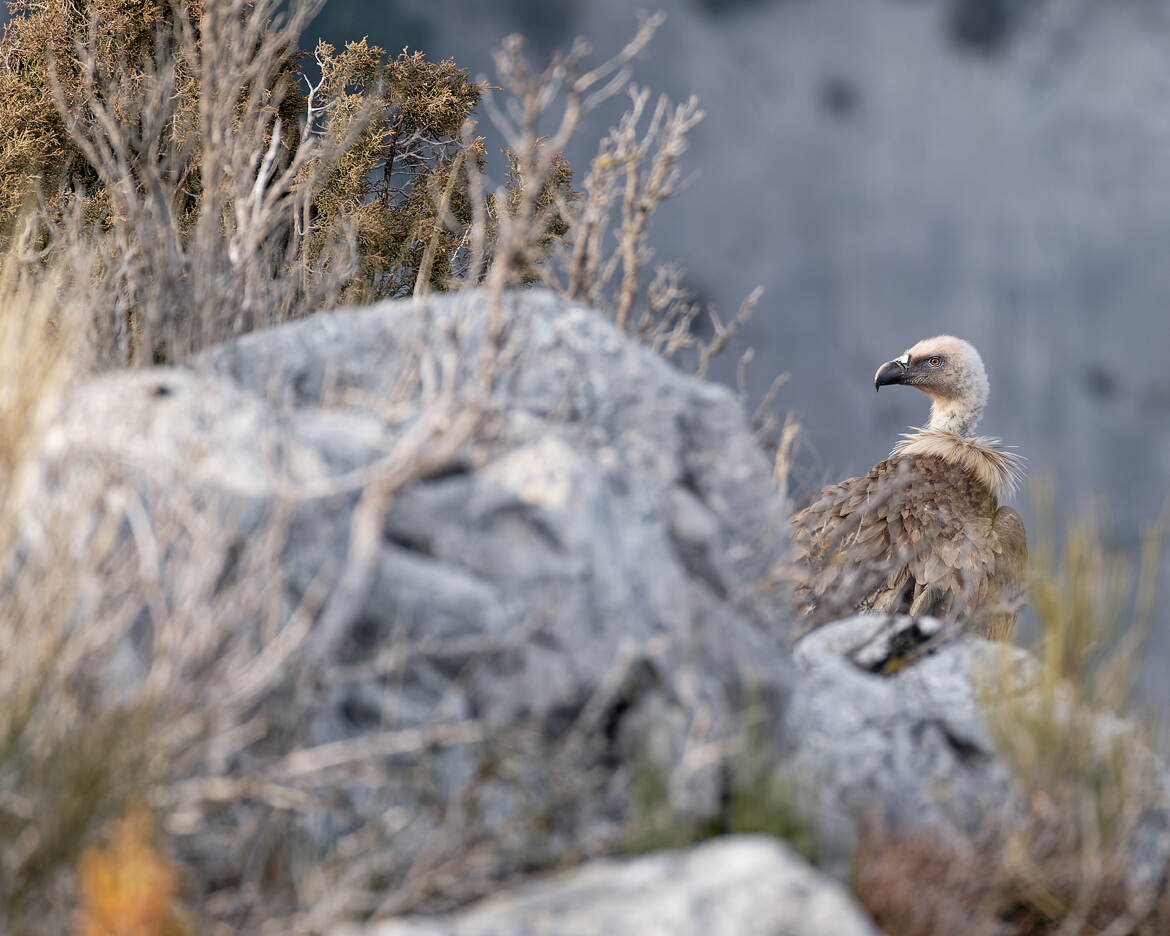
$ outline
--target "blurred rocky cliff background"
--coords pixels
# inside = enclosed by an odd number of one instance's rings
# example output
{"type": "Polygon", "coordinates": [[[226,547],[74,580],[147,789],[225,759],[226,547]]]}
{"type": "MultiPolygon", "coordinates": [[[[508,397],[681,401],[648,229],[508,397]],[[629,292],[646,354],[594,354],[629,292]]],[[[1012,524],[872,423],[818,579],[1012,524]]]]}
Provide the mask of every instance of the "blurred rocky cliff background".
{"type": "MultiPolygon", "coordinates": [[[[757,400],[780,371],[791,375],[778,400],[804,423],[796,495],[824,481],[860,472],[886,454],[898,432],[925,419],[926,400],[907,391],[873,395],[870,378],[877,366],[924,336],[949,331],[974,341],[988,364],[993,396],[981,430],[1015,444],[1028,459],[1030,480],[1018,500],[1035,538],[1035,484],[1052,483],[1060,515],[1100,510],[1104,534],[1133,552],[1170,491],[1170,261],[1170,6],[1149,0],[659,0],[669,19],[638,66],[637,81],[679,99],[697,93],[708,117],[691,134],[689,187],[656,215],[656,261],[679,260],[689,269],[689,286],[726,316],[756,283],[767,288],[760,308],[737,342],[756,351],[746,381],[757,400]]],[[[364,34],[390,50],[408,45],[490,77],[493,49],[512,31],[524,34],[539,57],[584,35],[601,55],[619,48],[634,29],[637,5],[620,0],[331,0],[317,26],[334,43],[364,34]]],[[[569,159],[583,168],[617,111],[610,110],[577,136],[569,159]]],[[[1157,622],[1153,659],[1170,647],[1170,619],[1157,622]]],[[[1170,685],[1147,677],[1146,696],[1170,703],[1170,685]]],[[[718,377],[734,383],[736,354],[730,354],[718,377]]]]}

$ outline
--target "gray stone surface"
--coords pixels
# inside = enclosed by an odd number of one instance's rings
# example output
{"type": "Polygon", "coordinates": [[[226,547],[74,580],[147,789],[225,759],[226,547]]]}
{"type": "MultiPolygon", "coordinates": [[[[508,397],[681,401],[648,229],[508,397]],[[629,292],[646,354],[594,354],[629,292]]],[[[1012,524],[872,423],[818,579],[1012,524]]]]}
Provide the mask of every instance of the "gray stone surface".
{"type": "MultiPolygon", "coordinates": [[[[455,724],[473,725],[472,741],[381,759],[382,771],[322,772],[318,791],[331,806],[301,829],[321,853],[359,826],[383,830],[381,845],[401,853],[404,864],[439,837],[454,856],[476,843],[495,842],[487,875],[558,860],[569,850],[615,839],[635,816],[634,777],[652,775],[681,817],[714,817],[720,810],[723,776],[710,759],[689,767],[688,753],[741,732],[743,708],[763,706],[767,731],[777,741],[794,673],[786,647],[784,603],[761,585],[783,554],[785,518],[765,457],[756,450],[738,402],[726,389],[685,376],[587,310],[532,290],[505,298],[506,340],[490,397],[475,382],[487,305],[477,293],[323,314],[220,346],[187,367],[106,376],[77,388],[47,448],[51,476],[99,457],[153,509],[192,500],[210,525],[233,529],[240,542],[254,540],[275,515],[288,524],[281,556],[285,608],[322,607],[313,635],[271,701],[273,729],[237,768],[264,777],[269,762],[291,749],[455,724]],[[472,442],[433,472],[402,489],[363,540],[351,522],[363,490],[354,473],[385,468],[435,406],[401,386],[425,385],[450,362],[439,383],[458,397],[484,406],[484,419],[472,442]]],[[[248,858],[206,838],[193,841],[190,859],[234,873],[248,858]]],[[[261,621],[227,608],[220,628],[261,638],[261,621]]],[[[130,659],[114,682],[142,675],[130,659]]]]}
{"type": "Polygon", "coordinates": [[[626,861],[602,860],[507,891],[449,917],[406,919],[340,929],[334,936],[880,936],[841,885],[819,872],[776,839],[744,835],[714,840],[685,850],[663,852],[626,861]]]}
{"type": "MultiPolygon", "coordinates": [[[[912,829],[943,837],[959,834],[970,841],[1002,822],[1010,825],[1020,804],[1011,767],[1000,754],[988,727],[989,719],[1016,717],[1030,705],[1044,705],[1056,723],[1073,704],[1070,686],[1047,698],[1038,691],[1039,661],[1024,649],[967,635],[947,635],[934,619],[861,615],[824,626],[801,639],[794,647],[794,659],[801,671],[787,719],[792,754],[783,769],[798,780],[802,805],[815,820],[821,865],[841,877],[848,875],[853,844],[862,825],[876,821],[891,829],[912,829]]],[[[1131,873],[1134,883],[1158,878],[1170,859],[1166,812],[1152,807],[1135,829],[1131,873]]],[[[1092,731],[1103,763],[1122,734],[1133,737],[1134,725],[1103,713],[1090,720],[1069,721],[1077,731],[1092,731]]],[[[1163,766],[1151,758],[1152,777],[1170,791],[1170,777],[1163,766]]],[[[1129,744],[1129,756],[1152,757],[1140,744],[1129,744]]]]}
{"type": "MultiPolygon", "coordinates": [[[[396,626],[430,636],[501,635],[529,624],[539,631],[517,657],[484,665],[470,680],[465,712],[505,721],[529,713],[579,708],[612,666],[620,643],[645,647],[657,637],[669,637],[671,648],[649,668],[657,680],[698,667],[716,680],[700,676],[691,690],[703,698],[740,681],[733,673],[755,671],[765,687],[784,682],[783,621],[779,605],[760,602],[758,584],[782,558],[786,523],[763,458],[754,446],[737,402],[724,389],[688,378],[624,338],[591,311],[563,305],[548,293],[531,292],[518,301],[509,328],[509,348],[518,349],[497,378],[490,432],[460,471],[412,486],[393,504],[386,518],[380,565],[362,610],[362,647],[386,641],[396,626]]],[[[392,392],[420,347],[442,354],[444,340],[460,322],[468,328],[460,343],[461,367],[453,382],[463,384],[479,349],[476,298],[452,297],[421,305],[406,303],[327,315],[241,339],[206,356],[205,363],[258,396],[324,423],[320,403],[347,400],[352,421],[392,392]]]]}
{"type": "Polygon", "coordinates": [[[883,616],[865,615],[827,625],[804,638],[794,650],[802,673],[788,720],[794,750],[790,768],[802,781],[808,807],[817,812],[825,861],[839,873],[845,873],[858,822],[876,818],[894,826],[921,824],[945,830],[959,828],[973,831],[1003,804],[1010,790],[1010,774],[993,749],[977,694],[973,670],[1003,665],[1001,654],[1009,655],[1011,665],[1027,667],[1032,660],[1025,652],[970,637],[946,642],[916,661],[891,673],[878,674],[854,661],[866,648],[887,642],[890,621],[883,616]]]}

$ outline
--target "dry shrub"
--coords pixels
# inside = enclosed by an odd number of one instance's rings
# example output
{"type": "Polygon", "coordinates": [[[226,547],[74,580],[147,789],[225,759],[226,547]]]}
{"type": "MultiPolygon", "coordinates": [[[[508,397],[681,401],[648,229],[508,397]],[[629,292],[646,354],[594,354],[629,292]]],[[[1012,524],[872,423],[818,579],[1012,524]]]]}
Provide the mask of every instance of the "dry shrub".
{"type": "Polygon", "coordinates": [[[855,894],[880,929],[890,936],[936,936],[961,933],[967,936],[999,936],[1011,932],[988,920],[987,905],[991,890],[990,870],[983,854],[967,843],[951,843],[925,833],[911,833],[886,830],[874,823],[865,830],[856,847],[852,885],[855,894]]]}
{"type": "MultiPolygon", "coordinates": [[[[419,52],[390,57],[364,40],[338,50],[320,42],[310,60],[298,51],[298,40],[324,0],[192,0],[141,4],[137,0],[19,1],[0,41],[0,206],[0,244],[10,242],[20,217],[33,213],[41,227],[42,244],[63,252],[82,242],[99,260],[94,270],[93,303],[101,312],[103,359],[108,362],[174,360],[214,341],[331,306],[339,300],[365,301],[449,286],[474,213],[487,216],[483,204],[472,208],[460,166],[483,159],[483,141],[464,149],[460,130],[479,104],[482,88],[452,61],[430,62],[419,52]]],[[[567,198],[571,174],[565,165],[561,177],[567,198]]]]}
{"type": "Polygon", "coordinates": [[[82,848],[102,824],[120,813],[130,798],[144,793],[156,767],[150,745],[156,709],[152,695],[122,696],[101,685],[97,673],[129,626],[105,605],[90,618],[88,605],[116,553],[117,526],[102,502],[118,494],[109,476],[95,476],[77,498],[40,498],[45,479],[36,460],[61,417],[60,403],[78,364],[85,365],[87,310],[81,304],[92,275],[85,252],[72,252],[46,270],[34,249],[35,228],[27,228],[0,265],[0,585],[6,598],[0,605],[0,867],[0,922],[5,933],[61,932],[65,927],[73,884],[71,870],[82,848]]]}
{"type": "MultiPolygon", "coordinates": [[[[384,51],[362,39],[337,52],[329,43],[319,42],[313,55],[321,75],[309,94],[310,133],[318,133],[344,153],[305,209],[299,228],[309,233],[310,256],[318,256],[329,241],[351,231],[357,242],[357,273],[346,282],[341,298],[355,303],[445,287],[453,273],[449,261],[472,218],[465,191],[449,189],[466,157],[460,138],[461,129],[479,104],[482,90],[451,60],[430,64],[421,53],[403,53],[383,63],[384,51]],[[423,260],[429,248],[432,254],[429,265],[423,260]]],[[[482,158],[482,142],[471,149],[471,159],[482,158]]]]}
{"type": "MultiPolygon", "coordinates": [[[[128,467],[115,436],[132,440],[138,429],[115,400],[91,425],[70,410],[87,402],[70,392],[92,369],[95,263],[83,241],[45,251],[37,223],[23,228],[0,264],[0,585],[6,598],[0,605],[0,931],[13,934],[66,932],[79,901],[89,934],[111,928],[140,898],[129,879],[139,859],[160,870],[119,831],[112,851],[82,853],[136,803],[149,803],[169,833],[156,854],[185,849],[192,838],[223,842],[224,818],[243,805],[264,821],[227,827],[229,846],[252,850],[257,876],[226,876],[211,863],[185,868],[179,877],[206,922],[217,920],[243,932],[260,920],[287,920],[283,932],[319,932],[353,904],[347,891],[335,905],[323,900],[309,921],[297,916],[322,893],[302,884],[320,855],[280,864],[273,860],[289,852],[285,831],[299,816],[330,814],[335,793],[389,756],[475,740],[468,726],[379,735],[363,745],[315,750],[278,741],[318,703],[315,687],[355,589],[360,590],[385,507],[405,483],[444,468],[472,435],[478,415],[450,391],[449,362],[420,361],[386,419],[408,423],[384,458],[351,475],[302,486],[284,482],[280,465],[271,469],[272,496],[262,511],[227,494],[194,492],[185,477],[205,455],[205,440],[191,436],[191,450],[143,467],[128,467]],[[361,492],[344,573],[329,568],[292,603],[279,560],[298,503],[361,492]]],[[[258,454],[284,446],[278,427],[256,425],[258,454]]]]}
{"type": "Polygon", "coordinates": [[[9,199],[0,222],[30,209],[44,226],[44,242],[60,252],[83,242],[99,260],[94,273],[103,358],[110,360],[174,358],[211,341],[315,307],[336,291],[336,279],[348,273],[345,250],[310,258],[294,223],[340,152],[300,133],[296,116],[306,102],[296,89],[296,39],[320,4],[297,2],[281,17],[276,2],[232,0],[176,6],[99,1],[87,3],[17,4],[4,34],[2,79],[16,99],[34,98],[41,110],[35,123],[51,140],[6,139],[3,149],[5,184],[21,197],[9,199]]]}
{"type": "Polygon", "coordinates": [[[631,84],[631,61],[649,42],[663,17],[644,17],[634,38],[612,59],[586,69],[584,42],[536,72],[527,64],[519,37],[509,39],[497,57],[499,90],[475,83],[452,60],[432,64],[419,52],[391,56],[364,40],[336,48],[319,42],[310,60],[296,48],[302,31],[325,0],[190,0],[175,4],[121,0],[19,2],[0,42],[0,126],[12,128],[0,136],[0,238],[10,238],[20,213],[35,212],[46,246],[87,243],[96,256],[94,300],[101,312],[103,360],[173,360],[215,341],[334,305],[486,283],[494,290],[539,282],[609,313],[619,328],[703,374],[759,300],[757,289],[728,324],[709,309],[712,337],[703,343],[695,336],[698,313],[677,266],[650,268],[649,227],[656,208],[676,192],[689,132],[703,116],[694,98],[676,107],[631,84]],[[578,193],[563,151],[585,115],[623,91],[631,107],[603,141],[578,193]],[[493,188],[485,177],[487,142],[474,131],[481,99],[503,139],[508,174],[493,188]]]}
{"type": "MultiPolygon", "coordinates": [[[[21,255],[5,256],[0,272],[0,558],[0,585],[6,598],[0,605],[0,786],[0,915],[6,930],[19,932],[26,905],[34,901],[47,871],[76,857],[83,835],[95,817],[90,792],[99,800],[109,778],[104,753],[120,744],[118,733],[106,725],[92,725],[82,732],[68,719],[68,698],[55,695],[59,687],[52,675],[62,644],[51,623],[67,616],[75,589],[64,577],[27,578],[25,571],[42,572],[22,541],[21,498],[31,482],[31,460],[54,416],[69,373],[72,329],[57,297],[79,287],[63,269],[47,280],[28,272],[21,255]]],[[[133,771],[132,757],[122,761],[133,771]]]]}
{"type": "Polygon", "coordinates": [[[1130,847],[1088,852],[1074,823],[1049,800],[1026,804],[1017,815],[997,818],[979,842],[943,837],[923,831],[889,830],[870,825],[856,846],[852,884],[856,896],[882,931],[892,936],[939,936],[961,932],[967,936],[1035,936],[1053,934],[1076,936],[1153,936],[1166,932],[1170,904],[1165,887],[1135,889],[1131,878],[1133,855],[1130,847]]]}
{"type": "MultiPolygon", "coordinates": [[[[419,397],[411,383],[411,416],[386,456],[347,476],[295,481],[275,462],[241,491],[227,477],[223,486],[191,484],[188,475],[201,473],[206,439],[154,459],[126,458],[123,445],[139,431],[129,408],[112,399],[94,417],[58,412],[53,405],[68,389],[71,345],[63,323],[80,320],[77,284],[24,276],[11,264],[0,303],[17,302],[23,314],[0,316],[0,417],[6,430],[0,506],[0,576],[5,592],[0,621],[0,927],[10,934],[64,932],[77,901],[92,934],[138,899],[129,878],[140,859],[157,873],[154,887],[171,888],[158,863],[117,831],[113,850],[79,856],[136,803],[150,804],[167,835],[156,851],[195,858],[177,873],[202,925],[243,933],[265,923],[288,933],[321,933],[338,919],[359,916],[383,899],[370,880],[415,861],[408,848],[388,847],[381,829],[358,829],[333,852],[295,847],[305,822],[351,821],[338,804],[350,787],[366,787],[390,758],[426,760],[437,748],[479,743],[483,733],[475,723],[438,724],[314,746],[292,740],[321,704],[320,691],[337,681],[335,643],[353,617],[377,554],[383,512],[403,485],[450,467],[476,430],[479,412],[452,391],[442,362],[420,360],[418,370],[440,376],[435,393],[419,397]],[[280,558],[299,504],[357,496],[348,551],[303,589],[289,589],[280,558]]],[[[295,443],[277,427],[256,423],[257,453],[283,451],[295,443]]],[[[412,658],[410,646],[396,646],[399,667],[412,658]]],[[[205,415],[224,416],[211,399],[205,415]]]]}
{"type": "MultiPolygon", "coordinates": [[[[315,49],[319,78],[305,82],[295,43],[317,2],[207,0],[178,5],[51,0],[17,4],[0,45],[0,229],[8,249],[0,277],[0,725],[0,929],[13,934],[64,931],[79,918],[87,934],[125,924],[136,894],[122,886],[136,867],[147,875],[154,923],[172,925],[164,905],[180,890],[214,931],[309,933],[440,889],[466,897],[459,870],[488,864],[481,853],[449,854],[467,830],[452,827],[443,842],[402,838],[388,850],[383,827],[357,828],[326,856],[298,846],[296,823],[332,821],[345,791],[369,783],[391,758],[424,760],[443,747],[483,743],[477,723],[438,724],[312,747],[286,744],[335,673],[324,672],[372,576],[384,514],[404,486],[456,464],[480,428],[504,331],[499,318],[474,387],[453,387],[455,362],[437,352],[403,374],[401,396],[383,402],[398,441],[384,457],[354,474],[303,485],[277,484],[265,508],[190,489],[182,452],[148,477],[124,464],[115,445],[71,447],[80,428],[59,410],[72,381],[111,364],[177,359],[215,340],[314,311],[335,301],[486,283],[497,299],[504,288],[551,277],[550,255],[569,271],[575,225],[588,249],[570,295],[607,304],[622,327],[671,355],[690,346],[691,307],[678,305],[677,279],[667,273],[643,295],[648,216],[675,187],[678,160],[698,109],[661,107],[639,138],[647,98],[636,92],[632,122],[602,150],[624,163],[627,197],[619,210],[610,176],[579,200],[561,150],[585,111],[627,86],[629,62],[654,31],[655,19],[612,61],[586,72],[580,47],[537,76],[528,72],[513,41],[500,62],[513,102],[498,109],[509,149],[510,176],[490,194],[483,175],[485,145],[467,121],[482,92],[452,63],[433,64],[408,53],[388,61],[367,43],[315,49]],[[351,494],[356,498],[345,556],[292,600],[279,559],[298,504],[351,494]],[[167,863],[194,843],[250,856],[242,871],[218,875],[213,862],[167,863]],[[546,140],[536,130],[557,89],[565,93],[562,125],[546,140]],[[167,836],[149,843],[133,805],[147,802],[167,836]],[[597,273],[616,284],[606,299],[580,294],[580,283],[597,273]],[[604,214],[622,211],[619,236],[606,247],[604,214]],[[87,851],[104,830],[114,830],[111,847],[87,851]],[[404,883],[390,898],[377,887],[389,879],[404,883]]],[[[443,648],[392,646],[374,664],[396,674],[410,661],[443,648]]],[[[135,431],[111,410],[92,429],[112,435],[135,431]]],[[[726,328],[694,361],[701,368],[731,335],[726,328]]]]}
{"type": "Polygon", "coordinates": [[[208,749],[247,718],[247,699],[233,699],[245,685],[240,669],[273,649],[251,647],[246,637],[221,632],[226,606],[248,613],[245,601],[269,581],[258,577],[239,589],[216,586],[228,539],[209,532],[199,504],[142,491],[137,480],[123,475],[111,462],[66,465],[67,487],[37,476],[38,493],[15,492],[2,506],[16,518],[0,566],[6,598],[0,613],[0,873],[0,915],[5,933],[61,932],[75,885],[71,871],[82,848],[132,800],[158,796],[159,784],[191,770],[208,749]]]}
{"type": "MultiPolygon", "coordinates": [[[[707,310],[713,334],[706,342],[697,339],[696,319],[701,310],[683,285],[684,270],[673,264],[650,269],[653,253],[648,244],[651,219],[657,208],[677,191],[688,134],[703,116],[695,97],[677,106],[661,95],[650,110],[651,91],[632,84],[632,61],[649,43],[665,15],[642,16],[635,37],[615,56],[590,70],[582,65],[590,47],[580,39],[568,54],[558,55],[540,72],[526,61],[521,37],[510,37],[495,57],[500,94],[485,96],[485,108],[508,147],[511,187],[495,190],[487,213],[474,218],[469,240],[465,282],[474,286],[483,279],[496,294],[506,286],[537,282],[610,315],[618,328],[672,360],[683,361],[702,376],[755,308],[762,290],[753,290],[733,319],[725,324],[714,309],[707,310]],[[586,116],[614,95],[628,94],[631,105],[601,144],[578,193],[571,188],[572,177],[561,153],[586,116]]],[[[468,158],[468,190],[475,193],[486,187],[481,165],[468,158]]],[[[472,127],[464,130],[465,147],[474,140],[472,127]]]]}

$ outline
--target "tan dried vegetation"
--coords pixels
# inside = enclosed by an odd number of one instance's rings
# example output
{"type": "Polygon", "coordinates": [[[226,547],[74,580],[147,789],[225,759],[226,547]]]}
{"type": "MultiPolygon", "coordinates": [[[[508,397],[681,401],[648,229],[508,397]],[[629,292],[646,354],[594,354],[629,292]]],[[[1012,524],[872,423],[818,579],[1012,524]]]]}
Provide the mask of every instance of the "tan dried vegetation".
{"type": "MultiPolygon", "coordinates": [[[[678,160],[700,112],[693,101],[676,108],[631,86],[631,63],[661,21],[644,18],[631,42],[606,63],[587,69],[584,45],[533,72],[514,39],[499,53],[499,89],[481,86],[452,61],[434,63],[417,51],[391,56],[364,40],[302,54],[298,44],[322,0],[45,0],[15,0],[0,46],[0,574],[5,600],[0,607],[0,928],[9,933],[234,933],[270,926],[283,933],[312,933],[379,907],[361,881],[412,864],[409,893],[425,891],[428,866],[403,855],[354,854],[360,831],[331,855],[301,855],[279,836],[285,816],[330,811],[329,791],[390,756],[479,741],[475,724],[385,733],[363,745],[275,751],[263,741],[306,712],[293,691],[319,677],[320,647],[365,573],[370,532],[402,486],[458,455],[478,429],[479,411],[441,386],[422,395],[423,417],[383,462],[344,482],[360,493],[344,571],[287,608],[279,559],[291,507],[264,518],[223,522],[223,506],[200,501],[164,474],[147,482],[92,450],[73,458],[61,406],[74,382],[105,369],[180,360],[210,343],[335,305],[475,286],[492,292],[538,282],[608,311],[619,326],[669,355],[687,351],[700,371],[727,343],[752,303],[700,347],[679,270],[649,271],[648,225],[655,208],[678,189],[678,160]],[[579,193],[562,151],[589,111],[622,92],[631,94],[631,110],[601,147],[579,193]],[[202,878],[174,862],[173,842],[195,830],[252,856],[241,879],[202,878]],[[488,144],[474,121],[482,105],[493,119],[510,167],[498,185],[488,183],[488,144]],[[224,817],[239,802],[261,805],[263,815],[225,831],[224,817]],[[47,446],[67,455],[64,472],[45,473],[39,458],[47,446]],[[246,634],[221,625],[244,615],[258,624],[246,634]],[[137,647],[138,671],[125,675],[128,646],[137,647]]],[[[447,373],[442,362],[426,362],[417,373],[447,373]]],[[[495,365],[482,361],[486,389],[495,365]]]]}

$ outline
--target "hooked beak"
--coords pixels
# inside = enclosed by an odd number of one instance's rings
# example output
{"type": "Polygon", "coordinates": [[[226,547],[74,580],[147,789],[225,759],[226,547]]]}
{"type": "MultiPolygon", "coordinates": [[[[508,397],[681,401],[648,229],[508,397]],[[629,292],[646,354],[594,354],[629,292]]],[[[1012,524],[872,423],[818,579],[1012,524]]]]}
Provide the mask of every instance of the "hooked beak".
{"type": "Polygon", "coordinates": [[[875,375],[874,380],[875,392],[883,386],[901,383],[909,369],[907,365],[898,360],[893,360],[885,363],[879,368],[875,375]]]}

